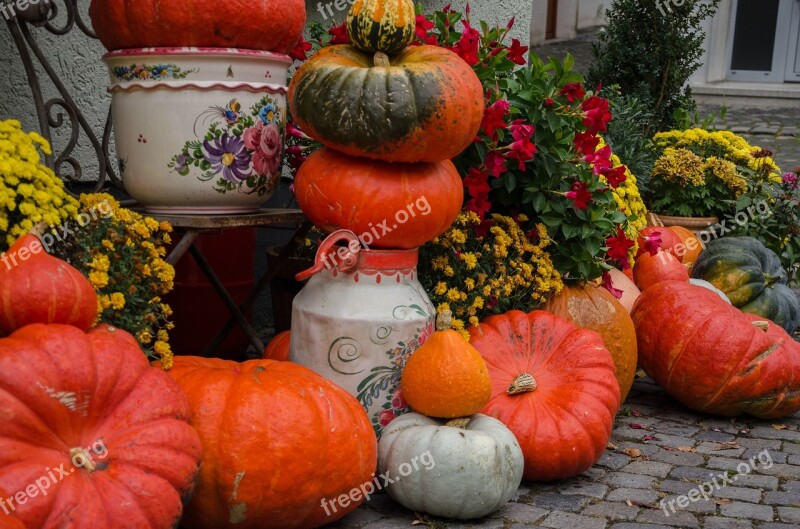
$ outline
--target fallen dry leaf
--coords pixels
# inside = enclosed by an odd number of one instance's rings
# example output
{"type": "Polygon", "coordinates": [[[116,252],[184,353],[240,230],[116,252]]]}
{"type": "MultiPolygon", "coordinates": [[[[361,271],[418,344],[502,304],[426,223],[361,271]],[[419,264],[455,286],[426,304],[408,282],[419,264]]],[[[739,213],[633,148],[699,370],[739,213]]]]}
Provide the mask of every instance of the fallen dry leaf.
{"type": "Polygon", "coordinates": [[[622,451],[622,452],[630,457],[634,458],[638,458],[642,457],[642,453],[639,449],[631,448],[627,448],[622,451]]]}
{"type": "Polygon", "coordinates": [[[644,441],[658,441],[661,440],[654,435],[646,435],[641,439],[644,441]]]}
{"type": "Polygon", "coordinates": [[[618,448],[618,446],[613,443],[609,441],[607,445],[607,449],[612,450],[617,450],[618,448]]]}
{"type": "Polygon", "coordinates": [[[778,430],[783,430],[787,429],[787,426],[783,424],[773,424],[772,427],[773,429],[778,430]]]}
{"type": "Polygon", "coordinates": [[[647,429],[643,426],[637,423],[630,423],[629,426],[632,429],[640,430],[644,430],[647,429]]]}
{"type": "Polygon", "coordinates": [[[678,450],[682,452],[689,453],[695,453],[696,451],[696,449],[692,447],[678,447],[678,450]]]}
{"type": "Polygon", "coordinates": [[[676,451],[676,449],[672,447],[666,446],[662,446],[662,447],[665,451],[672,452],[676,451]]]}
{"type": "Polygon", "coordinates": [[[626,503],[629,507],[642,507],[652,509],[658,509],[659,507],[655,505],[637,501],[628,499],[627,498],[626,503]]]}
{"type": "Polygon", "coordinates": [[[715,499],[714,501],[716,505],[725,505],[730,504],[732,500],[728,499],[715,499]]]}
{"type": "Polygon", "coordinates": [[[721,451],[734,449],[743,448],[735,441],[728,441],[730,442],[719,443],[715,444],[712,448],[712,450],[717,451],[721,451]]]}
{"type": "Polygon", "coordinates": [[[643,378],[647,376],[645,372],[641,369],[636,372],[636,376],[639,378],[643,378]]]}

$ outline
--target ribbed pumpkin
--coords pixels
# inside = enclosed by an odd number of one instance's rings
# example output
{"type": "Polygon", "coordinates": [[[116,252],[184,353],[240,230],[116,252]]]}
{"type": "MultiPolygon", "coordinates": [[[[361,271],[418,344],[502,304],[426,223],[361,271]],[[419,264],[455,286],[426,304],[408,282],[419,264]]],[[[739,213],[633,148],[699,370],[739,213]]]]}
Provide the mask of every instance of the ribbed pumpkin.
{"type": "Polygon", "coordinates": [[[168,529],[175,527],[183,512],[182,506],[194,486],[201,454],[201,443],[196,431],[189,424],[189,407],[186,397],[164,371],[150,367],[135,338],[123,331],[103,325],[86,333],[70,325],[31,324],[0,340],[0,481],[0,488],[9,491],[26,491],[32,484],[43,487],[47,495],[39,493],[16,508],[15,515],[30,529],[50,528],[117,529],[125,527],[168,529]]]}
{"type": "Polygon", "coordinates": [[[749,237],[724,237],[710,242],[695,264],[692,273],[693,277],[706,280],[725,293],[733,305],[746,312],[758,315],[773,321],[790,333],[794,331],[800,322],[800,304],[792,291],[787,285],[787,275],[775,253],[767,248],[759,240],[749,237]]]}
{"type": "Polygon", "coordinates": [[[681,246],[674,248],[674,254],[678,257],[682,264],[687,265],[691,269],[699,256],[703,249],[703,244],[695,234],[686,228],[679,226],[669,226],[667,229],[677,234],[681,241],[681,246]]]}
{"type": "Polygon", "coordinates": [[[363,51],[372,53],[379,52],[385,53],[390,55],[400,51],[410,44],[414,39],[416,24],[416,14],[413,0],[355,0],[348,13],[346,20],[346,26],[348,34],[354,46],[363,51]]]}
{"type": "Polygon", "coordinates": [[[19,238],[5,254],[5,260],[0,266],[0,334],[7,334],[30,323],[60,323],[73,325],[85,330],[96,321],[98,306],[95,290],[86,278],[76,269],[66,262],[47,254],[38,237],[31,232],[19,238]]]}
{"type": "Polygon", "coordinates": [[[336,150],[352,155],[394,162],[430,162],[452,159],[470,145],[479,129],[484,110],[484,97],[481,82],[470,66],[455,53],[438,46],[412,46],[393,57],[389,65],[375,65],[373,56],[348,45],[338,45],[324,48],[312,56],[293,76],[289,91],[290,110],[294,119],[309,136],[336,150]]]}
{"type": "Polygon", "coordinates": [[[89,12],[93,27],[101,43],[109,50],[154,47],[199,47],[240,48],[288,53],[300,39],[305,25],[306,17],[305,1],[299,0],[251,0],[247,2],[237,2],[227,1],[204,4],[189,0],[172,0],[168,2],[155,0],[91,0],[89,12]]]}
{"type": "Polygon", "coordinates": [[[266,359],[281,361],[287,361],[289,357],[289,352],[291,331],[287,330],[280,333],[273,337],[267,345],[263,354],[263,358],[266,359]]]}
{"type": "Polygon", "coordinates": [[[463,200],[463,183],[453,163],[448,160],[434,163],[396,164],[348,156],[323,147],[311,154],[296,174],[294,182],[296,199],[307,216],[316,226],[330,233],[339,229],[348,229],[361,236],[367,245],[382,248],[408,249],[417,247],[446,231],[459,213],[463,200]]]}
{"type": "Polygon", "coordinates": [[[787,416],[800,410],[800,346],[780,327],[765,319],[742,312],[724,301],[715,293],[707,289],[681,282],[662,282],[645,291],[637,302],[632,315],[639,340],[639,362],[646,373],[686,406],[703,413],[725,416],[734,416],[746,413],[761,418],[775,418],[787,416]]]}
{"type": "Polygon", "coordinates": [[[612,286],[622,292],[622,295],[619,301],[625,308],[629,314],[636,300],[641,294],[641,292],[632,279],[625,273],[616,269],[611,269],[609,272],[612,282],[612,286]]]}
{"type": "Polygon", "coordinates": [[[600,336],[595,332],[579,328],[566,320],[543,311],[535,311],[529,314],[519,311],[512,311],[484,319],[479,326],[470,328],[471,342],[480,352],[486,362],[492,382],[492,397],[481,412],[502,421],[517,437],[525,458],[524,479],[538,481],[548,481],[566,478],[579,474],[593,465],[605,451],[620,402],[620,392],[613,361],[600,336]]]}
{"type": "Polygon", "coordinates": [[[646,252],[638,257],[633,268],[633,274],[634,280],[638,288],[643,291],[655,284],[662,281],[681,281],[689,283],[689,274],[687,268],[681,264],[679,260],[671,254],[660,249],[656,255],[652,255],[646,252]]]}
{"type": "Polygon", "coordinates": [[[437,317],[436,330],[426,342],[410,356],[403,371],[401,381],[402,394],[408,404],[416,411],[430,417],[443,418],[455,418],[473,415],[482,409],[489,399],[491,392],[491,384],[486,364],[478,351],[457,332],[450,328],[452,313],[445,311],[437,317]]]}
{"type": "Polygon", "coordinates": [[[327,514],[322,500],[332,500],[372,480],[377,462],[377,441],[368,417],[358,401],[340,387],[302,366],[289,362],[255,360],[239,363],[219,359],[178,356],[169,372],[190,400],[192,423],[199,432],[204,448],[198,488],[184,518],[184,525],[193,529],[312,529],[336,521],[357,507],[360,501],[338,505],[327,514]]]}
{"type": "Polygon", "coordinates": [[[579,327],[597,332],[603,339],[605,346],[611,354],[615,367],[616,377],[620,387],[621,401],[625,400],[633,383],[637,364],[637,344],[634,326],[627,310],[610,292],[601,286],[588,284],[566,287],[558,294],[549,299],[541,309],[570,321],[579,327]]]}

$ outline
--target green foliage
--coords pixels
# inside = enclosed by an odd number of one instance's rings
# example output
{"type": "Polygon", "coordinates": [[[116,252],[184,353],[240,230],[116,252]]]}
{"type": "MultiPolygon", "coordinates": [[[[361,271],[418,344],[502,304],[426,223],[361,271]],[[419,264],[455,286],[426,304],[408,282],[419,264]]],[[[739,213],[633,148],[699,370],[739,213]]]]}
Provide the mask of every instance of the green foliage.
{"type": "Polygon", "coordinates": [[[695,108],[687,82],[692,73],[699,69],[705,36],[701,26],[704,19],[714,15],[720,0],[686,0],[680,3],[668,0],[614,0],[607,13],[608,25],[593,48],[594,62],[588,76],[589,83],[617,84],[625,95],[638,98],[652,110],[652,117],[645,132],[650,135],[654,132],[677,127],[675,111],[693,112],[695,108]]]}

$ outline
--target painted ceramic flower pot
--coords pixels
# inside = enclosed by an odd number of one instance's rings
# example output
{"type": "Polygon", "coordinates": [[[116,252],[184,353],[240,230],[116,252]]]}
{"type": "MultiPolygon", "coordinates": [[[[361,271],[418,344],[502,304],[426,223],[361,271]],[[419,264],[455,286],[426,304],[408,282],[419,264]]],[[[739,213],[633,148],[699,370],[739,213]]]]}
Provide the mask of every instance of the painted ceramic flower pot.
{"type": "Polygon", "coordinates": [[[114,51],[104,56],[111,77],[112,113],[120,171],[126,191],[152,213],[219,214],[247,213],[257,210],[276,190],[280,175],[286,119],[287,74],[291,59],[286,56],[263,51],[208,48],[151,48],[114,51]]]}
{"type": "Polygon", "coordinates": [[[306,366],[352,393],[366,409],[378,437],[383,429],[393,418],[409,410],[400,392],[401,372],[408,358],[433,333],[435,310],[416,276],[418,250],[362,250],[355,234],[344,229],[333,233],[320,245],[314,267],[298,275],[298,281],[310,277],[307,284],[294,299],[292,312],[290,360],[306,366]]]}

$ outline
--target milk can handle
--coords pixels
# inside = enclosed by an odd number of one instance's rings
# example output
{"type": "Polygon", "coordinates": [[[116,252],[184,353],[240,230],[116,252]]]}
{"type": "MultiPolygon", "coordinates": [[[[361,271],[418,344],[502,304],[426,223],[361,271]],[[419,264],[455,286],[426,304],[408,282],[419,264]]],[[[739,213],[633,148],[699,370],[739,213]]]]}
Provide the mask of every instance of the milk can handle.
{"type": "Polygon", "coordinates": [[[353,231],[341,229],[331,233],[320,245],[316,254],[314,266],[295,275],[297,281],[303,281],[320,272],[326,268],[336,268],[342,272],[349,272],[357,269],[358,255],[361,250],[361,245],[359,240],[353,231]],[[342,241],[347,241],[347,246],[340,246],[336,244],[342,241]]]}

